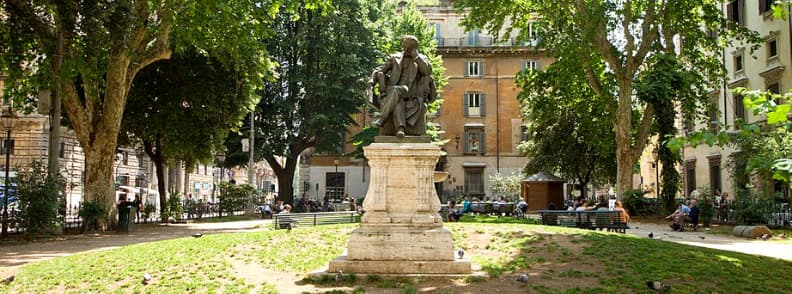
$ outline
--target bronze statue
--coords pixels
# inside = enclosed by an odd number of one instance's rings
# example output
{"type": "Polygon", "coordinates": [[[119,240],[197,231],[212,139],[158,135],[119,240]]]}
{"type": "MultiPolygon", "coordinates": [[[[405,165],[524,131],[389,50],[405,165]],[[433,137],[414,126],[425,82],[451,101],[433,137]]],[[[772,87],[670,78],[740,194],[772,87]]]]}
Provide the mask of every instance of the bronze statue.
{"type": "Polygon", "coordinates": [[[415,136],[425,135],[426,129],[426,116],[427,104],[436,99],[437,93],[434,82],[431,76],[431,67],[428,57],[418,52],[419,43],[416,37],[407,35],[402,40],[403,51],[390,55],[384,64],[376,68],[372,75],[370,83],[372,87],[376,85],[379,90],[379,97],[372,95],[373,105],[379,109],[381,116],[373,122],[373,125],[380,128],[380,135],[402,137],[406,135],[415,136]]]}

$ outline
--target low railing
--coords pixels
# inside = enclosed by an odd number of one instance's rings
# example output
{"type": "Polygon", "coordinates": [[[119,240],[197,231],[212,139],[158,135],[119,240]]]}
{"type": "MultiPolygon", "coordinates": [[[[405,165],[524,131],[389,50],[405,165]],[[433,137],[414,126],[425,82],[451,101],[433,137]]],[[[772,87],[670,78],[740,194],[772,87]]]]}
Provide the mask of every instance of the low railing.
{"type": "Polygon", "coordinates": [[[273,225],[275,229],[281,229],[290,228],[294,226],[314,226],[331,224],[350,223],[355,223],[360,221],[359,216],[360,214],[355,211],[343,211],[339,212],[326,212],[277,214],[273,216],[273,225]]]}
{"type": "Polygon", "coordinates": [[[520,40],[513,38],[501,41],[495,41],[495,39],[491,37],[478,36],[480,37],[468,38],[469,37],[454,38],[444,38],[446,37],[435,38],[438,48],[449,47],[523,47],[521,46],[529,47],[533,47],[537,46],[539,42],[536,39],[528,41],[524,40],[520,40]]]}

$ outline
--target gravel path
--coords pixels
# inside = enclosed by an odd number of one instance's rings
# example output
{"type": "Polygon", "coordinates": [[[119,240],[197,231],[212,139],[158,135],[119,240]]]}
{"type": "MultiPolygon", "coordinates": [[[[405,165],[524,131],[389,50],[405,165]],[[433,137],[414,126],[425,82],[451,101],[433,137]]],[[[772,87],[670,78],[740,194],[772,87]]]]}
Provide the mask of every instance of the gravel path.
{"type": "Polygon", "coordinates": [[[772,257],[792,261],[792,241],[786,240],[774,240],[766,241],[735,237],[730,235],[710,234],[706,233],[703,228],[696,231],[675,232],[671,230],[670,226],[652,223],[648,223],[630,222],[631,229],[627,231],[628,233],[647,238],[649,233],[653,233],[654,237],[659,238],[664,241],[669,241],[683,244],[744,253],[772,257]]]}

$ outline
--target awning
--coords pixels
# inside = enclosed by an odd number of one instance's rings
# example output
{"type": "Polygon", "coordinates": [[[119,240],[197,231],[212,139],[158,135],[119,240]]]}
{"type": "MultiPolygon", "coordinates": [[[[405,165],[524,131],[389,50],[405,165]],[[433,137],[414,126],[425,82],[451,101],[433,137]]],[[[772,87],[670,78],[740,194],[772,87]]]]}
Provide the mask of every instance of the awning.
{"type": "Polygon", "coordinates": [[[464,167],[486,167],[486,163],[480,162],[465,162],[461,165],[464,167]]]}
{"type": "Polygon", "coordinates": [[[526,182],[565,182],[567,181],[554,175],[545,173],[546,172],[539,172],[535,174],[530,176],[523,180],[521,181],[526,182]]]}

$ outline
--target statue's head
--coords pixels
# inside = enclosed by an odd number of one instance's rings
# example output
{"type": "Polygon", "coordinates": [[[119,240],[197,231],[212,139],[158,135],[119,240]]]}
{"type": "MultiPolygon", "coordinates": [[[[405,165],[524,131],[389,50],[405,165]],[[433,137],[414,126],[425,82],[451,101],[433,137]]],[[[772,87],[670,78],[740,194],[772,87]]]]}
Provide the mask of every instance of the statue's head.
{"type": "Polygon", "coordinates": [[[411,35],[405,35],[402,39],[402,45],[403,49],[407,50],[409,49],[418,48],[419,44],[418,40],[415,36],[411,35]]]}

